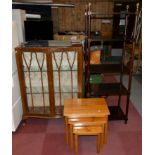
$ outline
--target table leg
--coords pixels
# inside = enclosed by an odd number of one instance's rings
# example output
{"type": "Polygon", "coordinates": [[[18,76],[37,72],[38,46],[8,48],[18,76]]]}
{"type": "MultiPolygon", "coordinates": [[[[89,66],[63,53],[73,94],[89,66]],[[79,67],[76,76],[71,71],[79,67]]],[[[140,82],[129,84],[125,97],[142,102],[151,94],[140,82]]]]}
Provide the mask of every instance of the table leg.
{"type": "Polygon", "coordinates": [[[101,146],[102,148],[105,143],[105,122],[102,126],[102,129],[103,131],[101,135],[101,146]]]}
{"type": "Polygon", "coordinates": [[[100,151],[101,149],[104,145],[103,141],[104,133],[101,133],[100,136],[100,151]]]}
{"type": "Polygon", "coordinates": [[[78,153],[78,136],[79,135],[75,134],[75,151],[77,155],[78,153]]]}
{"type": "Polygon", "coordinates": [[[105,123],[104,132],[104,143],[106,143],[107,135],[108,126],[108,122],[105,123]]]}
{"type": "Polygon", "coordinates": [[[68,131],[68,119],[69,118],[65,117],[65,124],[66,136],[66,143],[69,144],[69,139],[68,136],[69,138],[68,131]]]}
{"type": "Polygon", "coordinates": [[[97,137],[97,153],[101,152],[100,151],[100,149],[101,143],[100,145],[101,139],[101,134],[98,134],[97,137]]]}
{"type": "Polygon", "coordinates": [[[73,126],[74,125],[70,124],[70,146],[72,150],[73,148],[73,126]]]}

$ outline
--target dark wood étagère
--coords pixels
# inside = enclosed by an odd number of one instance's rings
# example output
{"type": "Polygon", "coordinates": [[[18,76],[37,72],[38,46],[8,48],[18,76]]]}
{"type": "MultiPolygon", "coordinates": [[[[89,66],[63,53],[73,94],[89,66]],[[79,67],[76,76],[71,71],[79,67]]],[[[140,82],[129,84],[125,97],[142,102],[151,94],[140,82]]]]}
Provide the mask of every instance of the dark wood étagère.
{"type": "Polygon", "coordinates": [[[133,66],[135,46],[135,40],[137,33],[137,20],[140,13],[139,9],[139,5],[138,3],[134,5],[134,11],[133,8],[133,4],[130,12],[130,7],[127,3],[123,3],[122,7],[126,10],[116,9],[120,7],[116,6],[113,13],[109,15],[101,12],[91,12],[91,2],[86,6],[85,17],[85,32],[86,36],[85,43],[85,68],[86,72],[85,73],[86,77],[85,79],[86,83],[85,85],[86,91],[85,96],[89,98],[97,97],[104,97],[106,98],[110,96],[118,96],[118,101],[117,105],[109,106],[110,112],[109,120],[125,120],[125,123],[127,123],[128,117],[128,112],[129,106],[132,76],[133,70],[133,66]],[[113,33],[106,33],[106,31],[102,29],[102,30],[106,34],[97,32],[98,33],[92,36],[91,25],[95,18],[93,17],[98,17],[101,19],[105,19],[111,21],[113,28],[113,33]],[[129,59],[125,61],[126,51],[126,46],[129,39],[128,39],[131,34],[133,35],[130,51],[129,59]],[[93,52],[100,52],[100,62],[91,63],[93,62],[92,58],[93,52]],[[117,80],[109,82],[105,82],[103,78],[107,76],[118,77],[117,80]],[[121,107],[122,101],[122,96],[126,96],[126,101],[122,104],[125,104],[125,110],[121,107]],[[92,79],[96,76],[101,77],[100,83],[96,79],[96,84],[92,79]],[[123,79],[124,75],[127,75],[128,81],[127,85],[125,85],[123,79]],[[116,55],[112,55],[112,51],[116,55]],[[117,18],[118,22],[115,22],[117,18]],[[120,34],[118,30],[118,29],[120,29],[120,34]],[[132,26],[130,25],[132,22],[132,26]]]}

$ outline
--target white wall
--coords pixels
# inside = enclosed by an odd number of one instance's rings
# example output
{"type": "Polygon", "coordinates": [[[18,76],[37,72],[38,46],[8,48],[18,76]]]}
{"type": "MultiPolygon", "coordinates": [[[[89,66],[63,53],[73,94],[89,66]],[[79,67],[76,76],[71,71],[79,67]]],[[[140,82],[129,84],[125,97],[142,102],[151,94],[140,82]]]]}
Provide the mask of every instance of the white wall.
{"type": "Polygon", "coordinates": [[[19,43],[26,41],[25,40],[24,24],[24,22],[26,19],[26,14],[25,10],[15,9],[13,9],[12,12],[12,20],[16,21],[17,27],[17,31],[19,43]]]}
{"type": "Polygon", "coordinates": [[[17,68],[15,56],[15,52],[14,48],[18,46],[21,42],[25,41],[23,25],[24,25],[24,19],[25,21],[24,15],[24,11],[18,10],[20,9],[16,9],[11,13],[13,13],[12,28],[12,131],[16,131],[17,128],[22,119],[22,114],[23,114],[21,98],[19,86],[19,82],[17,68]]]}

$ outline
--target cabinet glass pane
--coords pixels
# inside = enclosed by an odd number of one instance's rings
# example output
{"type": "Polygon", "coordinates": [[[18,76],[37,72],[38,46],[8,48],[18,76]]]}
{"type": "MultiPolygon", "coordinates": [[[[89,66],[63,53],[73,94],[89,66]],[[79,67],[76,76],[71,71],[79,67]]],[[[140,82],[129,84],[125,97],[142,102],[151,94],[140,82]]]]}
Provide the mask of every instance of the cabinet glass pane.
{"type": "Polygon", "coordinates": [[[50,108],[49,100],[48,81],[47,72],[46,55],[45,53],[37,52],[24,52],[23,55],[23,66],[25,79],[27,98],[28,104],[28,108],[30,113],[43,114],[48,114],[50,113],[49,106],[50,108]]]}
{"type": "Polygon", "coordinates": [[[53,71],[53,77],[55,101],[55,105],[59,107],[62,107],[64,103],[64,100],[70,98],[77,98],[78,88],[78,79],[77,56],[77,52],[75,51],[60,52],[62,51],[58,52],[54,52],[52,53],[53,71]]]}

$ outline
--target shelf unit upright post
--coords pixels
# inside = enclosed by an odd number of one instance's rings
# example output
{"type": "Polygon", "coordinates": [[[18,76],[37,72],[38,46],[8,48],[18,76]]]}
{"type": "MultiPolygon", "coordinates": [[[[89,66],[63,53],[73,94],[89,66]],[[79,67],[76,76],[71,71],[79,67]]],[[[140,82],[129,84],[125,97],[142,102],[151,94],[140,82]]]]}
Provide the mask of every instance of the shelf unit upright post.
{"type": "Polygon", "coordinates": [[[90,60],[90,51],[89,53],[90,49],[91,37],[90,35],[91,31],[91,24],[88,23],[91,23],[91,13],[90,6],[91,8],[91,4],[90,2],[87,6],[86,4],[85,14],[86,18],[85,16],[85,25],[86,23],[85,28],[85,74],[86,72],[85,81],[85,95],[86,97],[89,96],[90,88],[90,82],[89,84],[90,76],[90,61],[87,60],[90,60]]]}
{"type": "MultiPolygon", "coordinates": [[[[123,40],[124,38],[123,43],[123,47],[124,47],[125,47],[125,43],[127,31],[128,19],[128,18],[129,4],[128,6],[127,4],[126,9],[125,22],[125,27],[124,36],[123,40]]],[[[121,65],[121,73],[120,78],[120,83],[123,83],[123,73],[124,67],[125,66],[121,65]]],[[[124,62],[124,58],[125,54],[124,48],[123,49],[122,57],[122,61],[121,64],[125,63],[124,62]]],[[[121,100],[121,96],[123,95],[119,94],[118,103],[118,107],[120,107],[121,100]]]]}
{"type": "MultiPolygon", "coordinates": [[[[139,13],[139,3],[136,4],[135,19],[135,23],[133,31],[133,35],[132,46],[130,60],[130,64],[129,69],[130,67],[129,72],[129,76],[128,89],[129,95],[127,95],[127,99],[126,112],[126,118],[128,118],[128,116],[129,105],[130,99],[131,87],[132,81],[133,69],[134,59],[136,42],[136,36],[137,32],[136,32],[138,24],[137,21],[140,11],[139,13]]],[[[127,44],[124,44],[124,48],[125,50],[125,45],[127,44]]],[[[127,123],[127,120],[126,121],[127,123]]]]}
{"type": "MultiPolygon", "coordinates": [[[[125,123],[127,123],[128,117],[128,113],[130,97],[131,85],[132,80],[133,64],[134,59],[135,39],[136,35],[137,17],[139,12],[138,7],[139,9],[139,4],[137,4],[137,7],[136,12],[129,12],[129,5],[127,5],[125,15],[125,27],[124,34],[123,38],[116,40],[118,39],[112,39],[114,38],[109,39],[101,37],[99,40],[103,43],[105,41],[114,42],[112,41],[119,41],[121,40],[123,43],[123,50],[122,54],[121,63],[117,64],[90,64],[90,50],[91,42],[93,42],[94,41],[92,36],[91,35],[91,18],[95,15],[99,14],[100,15],[104,15],[104,14],[96,12],[91,12],[91,3],[90,3],[86,6],[85,19],[85,33],[86,37],[85,48],[85,78],[86,82],[85,86],[86,94],[85,92],[86,97],[103,97],[114,96],[118,96],[118,102],[117,106],[109,106],[111,116],[110,114],[109,120],[125,120],[125,123]],[[125,49],[127,37],[128,18],[130,14],[135,14],[135,25],[133,31],[132,49],[130,53],[131,53],[129,62],[128,62],[126,66],[124,62],[125,53],[125,49]],[[94,84],[90,83],[90,78],[91,74],[107,74],[110,73],[119,73],[120,77],[119,82],[113,83],[106,83],[94,84]],[[125,112],[124,113],[121,107],[121,98],[123,95],[127,97],[126,98],[125,112]],[[123,77],[124,73],[128,75],[128,86],[126,87],[124,86],[123,81],[123,77]]],[[[120,15],[122,13],[118,12],[114,12],[113,15],[116,14],[120,15]]],[[[106,15],[105,17],[100,17],[100,19],[104,19],[104,18],[108,19],[106,15]]],[[[111,16],[110,19],[112,18],[111,16]]]]}
{"type": "MultiPolygon", "coordinates": [[[[84,55],[85,67],[85,71],[84,72],[88,71],[87,70],[87,65],[88,67],[87,62],[88,57],[87,59],[87,57],[88,53],[87,55],[88,51],[88,48],[87,50],[88,44],[88,32],[87,28],[88,22],[88,7],[86,4],[85,11],[85,38],[84,51],[85,51],[84,55]]],[[[85,86],[85,89],[84,94],[85,92],[84,96],[86,96],[87,88],[86,89],[87,83],[87,76],[83,76],[85,77],[84,82],[85,80],[84,88],[85,86]]]]}

